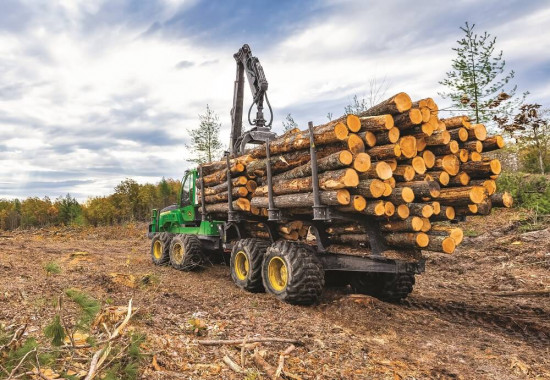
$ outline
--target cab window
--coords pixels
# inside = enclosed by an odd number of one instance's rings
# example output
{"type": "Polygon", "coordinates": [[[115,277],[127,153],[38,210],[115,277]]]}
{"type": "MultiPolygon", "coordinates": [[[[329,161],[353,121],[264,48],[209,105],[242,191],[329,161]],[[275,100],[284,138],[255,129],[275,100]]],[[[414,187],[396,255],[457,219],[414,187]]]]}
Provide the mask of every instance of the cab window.
{"type": "Polygon", "coordinates": [[[186,206],[191,205],[191,196],[193,185],[193,177],[192,173],[188,173],[185,178],[183,182],[181,197],[181,207],[185,207],[186,206]]]}

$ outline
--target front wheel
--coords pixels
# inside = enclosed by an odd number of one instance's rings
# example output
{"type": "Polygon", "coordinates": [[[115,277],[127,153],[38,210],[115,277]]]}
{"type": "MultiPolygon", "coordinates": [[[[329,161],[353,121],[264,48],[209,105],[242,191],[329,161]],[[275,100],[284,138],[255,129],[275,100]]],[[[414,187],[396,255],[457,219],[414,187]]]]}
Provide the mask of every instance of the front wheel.
{"type": "Polygon", "coordinates": [[[292,304],[310,305],[318,301],[324,285],[324,271],[319,261],[313,248],[305,244],[282,240],[275,243],[269,247],[264,258],[262,269],[262,276],[265,289],[283,301],[292,304]]]}
{"type": "Polygon", "coordinates": [[[170,247],[170,262],[173,267],[179,270],[186,271],[191,271],[198,268],[202,262],[202,253],[200,241],[196,235],[176,235],[172,240],[170,247]]]}
{"type": "Polygon", "coordinates": [[[165,232],[157,233],[153,238],[151,244],[151,254],[152,260],[155,265],[162,265],[167,264],[170,260],[169,251],[170,245],[171,235],[165,232]]]}
{"type": "Polygon", "coordinates": [[[265,291],[262,282],[262,263],[267,249],[270,245],[269,241],[253,238],[239,240],[233,248],[231,255],[230,264],[231,276],[235,284],[242,289],[251,292],[260,292],[265,291]]]}

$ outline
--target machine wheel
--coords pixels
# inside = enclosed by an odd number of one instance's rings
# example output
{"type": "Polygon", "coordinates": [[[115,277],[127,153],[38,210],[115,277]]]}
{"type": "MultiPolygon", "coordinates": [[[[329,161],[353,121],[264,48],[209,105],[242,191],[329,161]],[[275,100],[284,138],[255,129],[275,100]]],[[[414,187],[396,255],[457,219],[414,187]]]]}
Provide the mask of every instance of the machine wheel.
{"type": "Polygon", "coordinates": [[[168,232],[164,232],[155,235],[152,240],[151,247],[151,254],[152,260],[155,265],[163,265],[169,262],[170,258],[169,254],[170,242],[172,237],[168,232]]]}
{"type": "Polygon", "coordinates": [[[316,302],[320,296],[324,285],[324,271],[319,261],[313,248],[305,244],[298,243],[282,240],[275,243],[268,248],[262,266],[262,276],[265,289],[283,301],[292,304],[310,305],[316,302]]]}
{"type": "Polygon", "coordinates": [[[395,302],[399,301],[407,297],[412,292],[415,281],[414,274],[408,273],[401,273],[397,274],[391,273],[355,273],[351,280],[351,287],[356,292],[373,296],[380,299],[395,302]]]}
{"type": "Polygon", "coordinates": [[[189,235],[179,234],[174,237],[170,245],[169,255],[170,257],[170,262],[173,267],[179,270],[187,271],[191,271],[199,267],[202,262],[202,258],[201,245],[200,241],[196,235],[189,235]]]}
{"type": "Polygon", "coordinates": [[[230,263],[231,277],[237,286],[249,292],[261,292],[265,290],[262,283],[262,263],[267,249],[270,245],[270,242],[264,240],[253,238],[239,240],[233,248],[231,255],[230,263]]]}

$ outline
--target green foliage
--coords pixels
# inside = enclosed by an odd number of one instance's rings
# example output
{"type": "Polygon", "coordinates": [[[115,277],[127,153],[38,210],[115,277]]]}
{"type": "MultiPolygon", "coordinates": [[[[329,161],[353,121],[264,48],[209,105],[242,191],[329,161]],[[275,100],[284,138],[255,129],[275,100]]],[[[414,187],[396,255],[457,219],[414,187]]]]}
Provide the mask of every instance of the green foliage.
{"type": "Polygon", "coordinates": [[[497,188],[501,191],[508,191],[513,197],[515,206],[535,211],[539,214],[550,214],[550,178],[543,175],[535,175],[523,173],[503,173],[499,178],[497,182],[497,188]]]}
{"type": "Polygon", "coordinates": [[[75,289],[69,289],[64,292],[68,297],[80,307],[81,311],[80,318],[76,325],[81,328],[84,328],[89,326],[99,311],[101,307],[100,302],[83,292],[79,291],[75,289]]]}
{"type": "Polygon", "coordinates": [[[464,26],[459,28],[464,32],[464,37],[457,41],[459,47],[453,48],[457,55],[452,61],[452,70],[446,73],[446,78],[439,83],[448,88],[448,92],[440,93],[443,98],[451,100],[453,108],[468,114],[475,123],[490,123],[495,116],[500,117],[511,114],[521,103],[527,94],[523,93],[523,98],[515,98],[517,86],[508,85],[515,75],[514,71],[505,72],[505,62],[502,51],[495,52],[496,38],[485,32],[480,35],[474,33],[475,24],[470,25],[467,21],[464,26]]]}
{"type": "Polygon", "coordinates": [[[292,113],[288,113],[286,117],[285,116],[285,121],[282,122],[284,132],[286,132],[295,128],[298,128],[298,125],[293,118],[291,114],[292,113]]]}
{"type": "MultiPolygon", "coordinates": [[[[6,355],[1,359],[3,360],[2,364],[4,368],[10,372],[14,369],[23,358],[31,351],[37,348],[38,344],[34,338],[30,338],[25,340],[21,346],[15,349],[12,349],[3,353],[6,355]]],[[[20,368],[25,369],[31,369],[35,360],[34,355],[30,354],[23,363],[20,368]]]]}
{"type": "Polygon", "coordinates": [[[66,336],[65,331],[61,323],[59,314],[55,316],[51,323],[47,325],[45,329],[44,328],[44,333],[47,338],[51,339],[51,344],[54,346],[61,346],[66,336]]]}
{"type": "Polygon", "coordinates": [[[105,380],[132,380],[138,378],[139,370],[139,365],[143,358],[143,354],[141,351],[141,345],[145,340],[145,335],[139,334],[132,334],[130,337],[130,341],[125,353],[120,356],[120,349],[116,346],[111,352],[111,356],[118,357],[113,362],[103,378],[105,380]]]}
{"type": "Polygon", "coordinates": [[[49,274],[57,274],[61,273],[61,268],[58,263],[54,261],[49,261],[51,262],[47,262],[44,266],[44,270],[49,274]]]}
{"type": "Polygon", "coordinates": [[[78,201],[69,194],[64,197],[60,197],[56,199],[55,204],[58,210],[58,220],[60,224],[67,225],[81,225],[83,220],[81,217],[82,213],[82,209],[78,201]]]}
{"type": "Polygon", "coordinates": [[[201,163],[211,162],[219,154],[222,147],[219,136],[220,132],[221,124],[217,115],[207,104],[205,114],[199,115],[200,125],[196,128],[188,131],[191,138],[191,144],[186,146],[193,152],[188,156],[191,157],[187,161],[200,164],[201,163]]]}

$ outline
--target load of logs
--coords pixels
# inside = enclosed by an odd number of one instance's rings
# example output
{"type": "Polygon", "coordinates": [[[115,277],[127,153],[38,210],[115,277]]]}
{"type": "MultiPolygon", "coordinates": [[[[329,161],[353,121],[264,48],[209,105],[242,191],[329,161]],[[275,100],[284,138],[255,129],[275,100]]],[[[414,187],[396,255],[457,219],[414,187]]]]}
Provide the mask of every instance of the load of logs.
{"type": "MultiPolygon", "coordinates": [[[[339,212],[368,217],[377,222],[386,244],[396,250],[413,248],[452,253],[462,240],[463,234],[460,228],[447,222],[473,215],[487,215],[493,207],[511,207],[512,199],[508,193],[497,193],[495,181],[501,171],[500,161],[488,157],[486,153],[503,147],[504,143],[502,136],[488,136],[484,124],[472,124],[467,116],[439,118],[437,104],[430,98],[413,101],[404,93],[400,93],[357,115],[348,115],[312,128],[317,157],[318,182],[321,203],[339,212]]],[[[279,225],[280,238],[310,242],[315,239],[309,230],[314,205],[312,170],[310,159],[310,130],[293,129],[270,142],[270,159],[274,205],[283,212],[285,219],[279,225]]],[[[230,165],[232,209],[242,213],[267,218],[268,198],[266,146],[258,145],[242,156],[230,158],[230,165]]],[[[205,211],[219,218],[227,218],[228,205],[227,160],[201,165],[204,193],[205,211]]],[[[362,223],[335,221],[327,224],[325,231],[335,252],[354,252],[361,248],[368,252],[368,235],[362,223]]],[[[249,235],[261,238],[269,237],[261,222],[247,223],[249,235]]],[[[200,189],[200,178],[196,185],[200,189]]]]}

